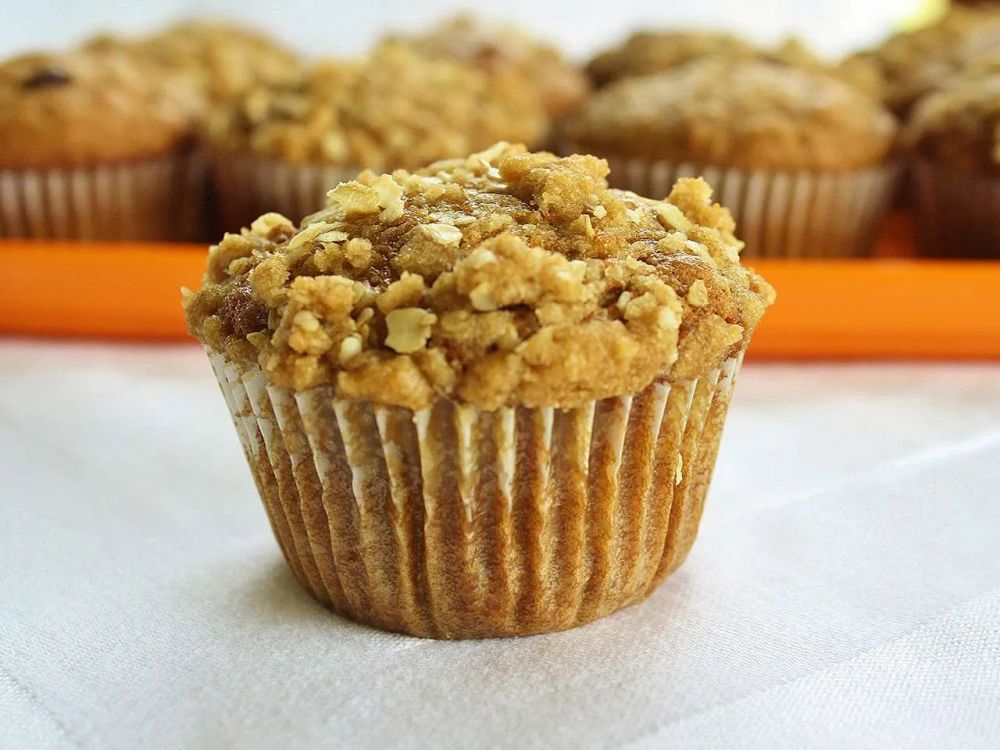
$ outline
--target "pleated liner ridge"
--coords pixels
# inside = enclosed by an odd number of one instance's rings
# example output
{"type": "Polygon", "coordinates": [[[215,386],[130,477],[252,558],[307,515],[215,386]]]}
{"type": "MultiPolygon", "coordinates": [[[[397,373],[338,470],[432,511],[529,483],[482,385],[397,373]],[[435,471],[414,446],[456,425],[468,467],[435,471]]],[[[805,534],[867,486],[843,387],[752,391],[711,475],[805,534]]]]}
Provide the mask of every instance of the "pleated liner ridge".
{"type": "Polygon", "coordinates": [[[915,163],[914,168],[920,248],[923,255],[943,257],[1000,258],[1000,176],[972,173],[920,160],[915,163]]]}
{"type": "Polygon", "coordinates": [[[741,258],[820,258],[870,255],[879,228],[892,200],[900,172],[899,165],[891,164],[860,170],[833,172],[746,170],[691,163],[675,163],[609,156],[610,185],[652,198],[661,199],[668,195],[676,179],[701,175],[714,188],[714,199],[730,209],[737,223],[739,237],[746,243],[741,258]]]}
{"type": "Polygon", "coordinates": [[[0,237],[67,240],[160,241],[191,241],[202,238],[205,227],[204,206],[207,181],[205,156],[197,153],[162,158],[108,163],[69,169],[21,170],[0,170],[0,237]]]}
{"type": "Polygon", "coordinates": [[[576,409],[508,408],[487,412],[443,400],[421,412],[335,397],[329,385],[298,393],[268,385],[259,368],[245,369],[210,351],[210,357],[280,548],[298,581],[315,599],[344,616],[382,629],[435,638],[469,638],[528,634],[572,628],[642,600],[685,559],[695,539],[741,355],[700,380],[676,384],[655,383],[637,394],[595,401],[576,409]]]}

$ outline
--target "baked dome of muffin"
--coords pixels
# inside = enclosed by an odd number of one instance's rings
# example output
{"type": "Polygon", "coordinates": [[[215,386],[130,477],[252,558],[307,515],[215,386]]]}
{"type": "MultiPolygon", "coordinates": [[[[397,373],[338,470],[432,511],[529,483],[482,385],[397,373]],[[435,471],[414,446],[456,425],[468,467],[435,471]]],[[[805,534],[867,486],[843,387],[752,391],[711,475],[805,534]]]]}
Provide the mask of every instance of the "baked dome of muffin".
{"type": "Polygon", "coordinates": [[[620,81],[596,93],[567,126],[567,133],[576,148],[603,155],[631,156],[725,166],[787,170],[848,170],[882,163],[891,151],[896,133],[895,120],[881,104],[847,84],[828,75],[761,61],[714,61],[697,62],[670,72],[620,81]]]}
{"type": "Polygon", "coordinates": [[[937,163],[963,170],[1000,174],[1000,70],[992,75],[972,76],[924,98],[917,105],[904,131],[904,143],[924,158],[937,163]]]}
{"type": "Polygon", "coordinates": [[[85,51],[61,54],[34,53],[0,62],[0,166],[13,169],[64,167],[157,156],[170,153],[189,139],[198,102],[196,94],[179,80],[160,74],[128,55],[113,51],[85,51]]]}
{"type": "Polygon", "coordinates": [[[617,46],[600,53],[590,60],[586,67],[587,72],[596,86],[603,86],[618,79],[664,72],[696,60],[718,57],[746,57],[754,54],[754,46],[741,38],[728,33],[704,30],[648,30],[634,33],[617,46]]]}
{"type": "Polygon", "coordinates": [[[710,201],[711,189],[700,179],[681,180],[665,202],[607,188],[607,163],[590,155],[561,158],[502,143],[468,158],[437,163],[417,172],[377,176],[369,172],[330,191],[328,207],[296,224],[277,214],[264,215],[239,235],[228,234],[211,250],[203,285],[185,303],[190,331],[206,345],[232,359],[257,362],[271,382],[300,390],[332,382],[340,395],[417,409],[445,397],[491,410],[506,405],[567,407],[641,389],[658,379],[688,380],[710,371],[745,344],[774,294],[769,285],[738,262],[740,247],[729,212],[710,201]]]}
{"type": "Polygon", "coordinates": [[[508,86],[469,66],[443,59],[433,59],[402,43],[384,43],[363,60],[322,62],[292,84],[254,91],[230,109],[218,111],[209,125],[209,138],[218,149],[256,154],[295,163],[317,163],[372,169],[416,168],[430,162],[482,148],[505,137],[537,144],[545,134],[547,120],[535,96],[513,81],[508,86]]]}
{"type": "Polygon", "coordinates": [[[463,14],[449,19],[420,34],[396,36],[392,39],[407,43],[426,55],[453,60],[474,66],[494,76],[510,76],[537,93],[546,112],[550,117],[557,118],[572,110],[587,94],[588,86],[587,79],[580,69],[568,61],[556,47],[532,36],[515,25],[486,23],[471,15],[463,14]]]}

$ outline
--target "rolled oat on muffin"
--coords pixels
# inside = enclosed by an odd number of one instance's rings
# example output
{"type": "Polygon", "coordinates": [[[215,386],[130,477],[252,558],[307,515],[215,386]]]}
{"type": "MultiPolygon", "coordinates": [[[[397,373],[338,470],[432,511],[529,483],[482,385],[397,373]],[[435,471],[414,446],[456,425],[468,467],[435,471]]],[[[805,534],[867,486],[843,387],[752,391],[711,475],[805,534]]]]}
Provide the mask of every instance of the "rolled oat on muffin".
{"type": "Polygon", "coordinates": [[[297,223],[271,213],[212,248],[202,288],[184,300],[190,329],[209,353],[280,546],[302,586],[340,614],[386,629],[430,637],[459,638],[526,634],[574,627],[643,599],[687,556],[697,530],[736,373],[747,343],[775,292],[758,276],[741,266],[732,218],[701,179],[681,180],[665,202],[607,188],[607,163],[592,156],[557,157],[501,143],[486,151],[419,170],[377,176],[370,171],[331,190],[327,208],[297,223]]]}
{"type": "Polygon", "coordinates": [[[202,174],[191,156],[191,140],[199,103],[198,94],[182,81],[156,71],[128,56],[115,52],[34,53],[0,62],[0,236],[69,239],[138,240],[192,239],[199,234],[202,174]]]}
{"type": "Polygon", "coordinates": [[[959,257],[1000,257],[1000,72],[990,74],[972,75],[922,99],[916,106],[904,132],[904,142],[917,159],[914,169],[920,246],[924,254],[959,257]]]}
{"type": "Polygon", "coordinates": [[[546,136],[547,118],[535,95],[515,80],[498,80],[468,65],[424,55],[406,44],[386,42],[363,59],[321,62],[293,84],[254,91],[229,110],[218,112],[209,129],[225,225],[233,230],[269,210],[298,216],[320,208],[329,185],[354,177],[362,169],[416,168],[439,159],[458,156],[505,139],[537,144],[546,136]]]}
{"type": "Polygon", "coordinates": [[[888,202],[897,171],[891,162],[897,127],[891,114],[874,99],[832,76],[775,63],[749,60],[733,61],[716,60],[693,63],[670,72],[618,81],[595,94],[568,125],[566,150],[594,153],[610,160],[612,185],[648,195],[664,196],[677,177],[703,174],[719,191],[723,201],[733,211],[747,245],[744,255],[781,257],[859,255],[868,252],[888,202]]]}

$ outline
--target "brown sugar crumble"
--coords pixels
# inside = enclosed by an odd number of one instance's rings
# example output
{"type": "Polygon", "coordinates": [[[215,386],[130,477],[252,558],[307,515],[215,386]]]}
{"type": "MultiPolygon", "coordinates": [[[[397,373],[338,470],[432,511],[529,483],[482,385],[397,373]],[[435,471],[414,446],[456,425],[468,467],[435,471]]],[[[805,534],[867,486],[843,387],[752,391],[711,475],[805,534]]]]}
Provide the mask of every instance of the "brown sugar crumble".
{"type": "Polygon", "coordinates": [[[490,410],[511,405],[572,407],[590,400],[636,392],[656,380],[690,380],[711,371],[745,344],[775,293],[765,281],[739,264],[739,243],[730,213],[711,201],[711,189],[702,179],[681,179],[665,201],[607,188],[607,163],[592,156],[559,157],[500,143],[468,158],[439,162],[419,171],[377,175],[369,171],[330,190],[327,208],[296,223],[278,214],[265,214],[239,234],[227,234],[210,252],[203,286],[184,300],[190,330],[205,345],[233,359],[258,363],[271,383],[300,390],[329,382],[341,396],[421,409],[444,397],[490,410]]]}

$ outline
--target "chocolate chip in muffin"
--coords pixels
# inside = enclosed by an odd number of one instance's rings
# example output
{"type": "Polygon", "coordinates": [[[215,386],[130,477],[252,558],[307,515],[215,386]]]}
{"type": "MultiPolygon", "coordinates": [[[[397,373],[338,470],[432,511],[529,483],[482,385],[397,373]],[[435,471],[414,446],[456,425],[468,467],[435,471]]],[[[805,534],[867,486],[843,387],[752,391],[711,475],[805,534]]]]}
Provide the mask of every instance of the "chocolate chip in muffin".
{"type": "Polygon", "coordinates": [[[22,88],[26,90],[33,90],[67,85],[71,83],[72,79],[66,71],[58,68],[43,68],[22,82],[22,88]]]}

